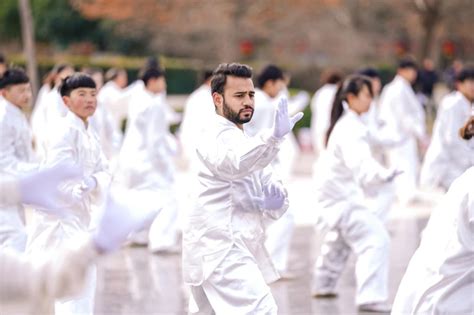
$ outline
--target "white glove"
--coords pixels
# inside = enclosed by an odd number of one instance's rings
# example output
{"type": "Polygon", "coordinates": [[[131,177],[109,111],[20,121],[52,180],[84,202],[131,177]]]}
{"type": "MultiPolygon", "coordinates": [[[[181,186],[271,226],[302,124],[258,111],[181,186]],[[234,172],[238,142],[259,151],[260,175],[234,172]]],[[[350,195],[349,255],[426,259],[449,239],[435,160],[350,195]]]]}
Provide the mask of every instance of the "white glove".
{"type": "Polygon", "coordinates": [[[99,252],[104,253],[110,252],[119,248],[123,241],[125,241],[131,232],[138,232],[146,226],[150,225],[161,209],[154,203],[141,203],[142,200],[150,200],[147,196],[147,192],[139,191],[134,193],[125,191],[120,194],[116,194],[128,203],[133,206],[133,210],[127,206],[125,201],[120,201],[113,197],[112,193],[108,192],[106,204],[99,214],[97,228],[93,236],[94,242],[99,252]]]}
{"type": "Polygon", "coordinates": [[[67,180],[73,180],[78,178],[82,175],[80,168],[67,164],[61,164],[48,169],[46,169],[27,175],[19,180],[19,186],[21,202],[27,204],[35,205],[40,210],[47,213],[59,215],[64,215],[64,207],[61,207],[61,201],[68,198],[67,193],[59,190],[58,186],[63,182],[67,180]]]}
{"type": "Polygon", "coordinates": [[[81,202],[86,194],[85,193],[82,187],[82,184],[78,184],[78,185],[73,186],[71,193],[72,202],[76,203],[81,202]]]}
{"type": "Polygon", "coordinates": [[[90,176],[85,178],[84,178],[80,186],[84,194],[93,190],[97,187],[97,182],[95,178],[96,177],[90,176]]]}
{"type": "Polygon", "coordinates": [[[263,208],[267,210],[276,210],[280,209],[283,205],[285,200],[285,193],[283,188],[281,185],[274,183],[271,184],[263,188],[264,195],[263,204],[263,208]]]}
{"type": "Polygon", "coordinates": [[[273,135],[277,138],[281,139],[292,130],[295,124],[302,118],[304,114],[300,112],[291,117],[289,116],[288,111],[288,106],[286,98],[282,98],[279,103],[277,111],[275,117],[273,135]]]}

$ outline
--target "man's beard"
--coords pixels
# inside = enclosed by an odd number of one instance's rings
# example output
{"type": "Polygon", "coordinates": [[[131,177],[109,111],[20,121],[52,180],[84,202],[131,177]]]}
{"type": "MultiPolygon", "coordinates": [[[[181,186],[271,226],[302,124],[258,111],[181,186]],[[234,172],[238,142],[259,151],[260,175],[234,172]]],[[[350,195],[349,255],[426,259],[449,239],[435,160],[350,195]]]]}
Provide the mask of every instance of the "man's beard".
{"type": "Polygon", "coordinates": [[[238,112],[233,111],[226,103],[224,98],[223,103],[223,111],[224,117],[228,119],[230,121],[236,124],[244,124],[250,121],[253,115],[254,111],[252,107],[248,106],[246,106],[238,112]],[[244,117],[242,113],[242,111],[247,110],[249,109],[253,110],[252,111],[251,113],[248,117],[244,117]]]}

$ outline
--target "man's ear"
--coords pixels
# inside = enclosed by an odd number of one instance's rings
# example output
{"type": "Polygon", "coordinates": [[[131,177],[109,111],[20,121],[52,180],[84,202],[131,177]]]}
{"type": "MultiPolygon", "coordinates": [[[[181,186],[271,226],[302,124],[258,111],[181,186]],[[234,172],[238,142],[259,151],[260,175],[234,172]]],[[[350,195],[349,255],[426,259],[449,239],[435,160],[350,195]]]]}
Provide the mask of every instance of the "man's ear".
{"type": "Polygon", "coordinates": [[[70,106],[70,97],[68,96],[62,96],[62,99],[65,105],[69,108],[70,106]]]}
{"type": "Polygon", "coordinates": [[[217,108],[221,108],[223,105],[223,96],[220,94],[216,92],[215,91],[212,95],[213,100],[214,104],[217,108]]]}

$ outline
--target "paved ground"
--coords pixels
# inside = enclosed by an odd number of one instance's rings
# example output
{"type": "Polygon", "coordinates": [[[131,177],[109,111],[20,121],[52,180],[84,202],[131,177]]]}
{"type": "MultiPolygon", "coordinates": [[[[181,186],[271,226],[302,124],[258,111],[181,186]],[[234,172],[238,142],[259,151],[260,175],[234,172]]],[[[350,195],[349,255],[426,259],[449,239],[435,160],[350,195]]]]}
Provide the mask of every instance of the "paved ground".
{"type": "MultiPolygon", "coordinates": [[[[96,297],[96,314],[186,314],[187,304],[187,292],[182,283],[180,255],[150,255],[145,248],[129,247],[100,261],[98,271],[98,283],[96,297]]],[[[279,314],[345,314],[358,314],[354,302],[355,281],[354,276],[354,258],[352,257],[338,285],[339,297],[332,300],[317,300],[310,297],[311,270],[319,251],[322,236],[313,229],[314,211],[311,207],[311,180],[307,167],[302,170],[296,169],[296,176],[290,185],[290,197],[295,201],[297,227],[292,242],[290,262],[290,270],[296,275],[295,279],[276,282],[270,286],[279,307],[279,314]]],[[[392,302],[409,259],[418,245],[420,233],[425,225],[430,211],[437,202],[439,195],[433,194],[421,194],[421,201],[415,206],[404,208],[396,206],[392,209],[392,214],[387,224],[392,238],[390,277],[390,298],[392,302]]],[[[303,156],[307,165],[311,157],[303,156]]]]}

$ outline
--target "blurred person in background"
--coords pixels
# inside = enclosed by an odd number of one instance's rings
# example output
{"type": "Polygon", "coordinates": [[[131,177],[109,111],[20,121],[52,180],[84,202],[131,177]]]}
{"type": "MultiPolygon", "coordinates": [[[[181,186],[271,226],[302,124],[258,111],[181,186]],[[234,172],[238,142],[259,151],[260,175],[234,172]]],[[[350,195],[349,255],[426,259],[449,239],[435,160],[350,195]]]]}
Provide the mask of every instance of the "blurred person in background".
{"type": "Polygon", "coordinates": [[[423,151],[427,147],[428,139],[426,128],[425,113],[414,92],[412,85],[415,81],[417,76],[417,65],[412,59],[404,59],[399,62],[396,76],[391,82],[384,87],[380,99],[380,118],[386,128],[389,128],[393,134],[405,140],[393,146],[386,150],[388,167],[394,167],[404,172],[395,179],[396,191],[398,199],[402,204],[407,204],[416,200],[416,196],[418,184],[419,164],[420,156],[418,148],[418,141],[423,151]]]}
{"type": "Polygon", "coordinates": [[[420,180],[421,186],[429,188],[440,188],[446,191],[451,185],[453,181],[472,165],[469,156],[470,149],[468,143],[459,137],[458,132],[459,128],[463,125],[467,118],[471,116],[474,110],[474,66],[469,66],[460,71],[456,79],[457,91],[444,97],[440,105],[437,118],[434,125],[432,139],[424,159],[421,171],[420,180]]]}
{"type": "MultiPolygon", "coordinates": [[[[98,136],[101,144],[102,150],[109,161],[109,168],[112,174],[114,169],[115,171],[117,161],[117,157],[120,150],[122,139],[122,134],[114,120],[113,116],[105,106],[101,102],[98,97],[96,111],[89,120],[92,127],[98,136]]],[[[89,69],[85,68],[83,72],[90,75],[96,84],[99,95],[104,82],[103,73],[101,69],[89,69]]]]}
{"type": "Polygon", "coordinates": [[[321,154],[325,147],[327,130],[329,126],[330,122],[331,109],[338,86],[342,79],[342,74],[336,71],[328,70],[321,74],[321,81],[323,84],[314,94],[311,101],[311,110],[312,114],[311,119],[311,131],[313,142],[313,148],[317,155],[321,154]]]}
{"type": "Polygon", "coordinates": [[[5,57],[1,52],[0,54],[0,77],[4,75],[2,74],[7,70],[8,66],[7,65],[7,61],[5,57]]]}
{"type": "MultiPolygon", "coordinates": [[[[32,94],[30,82],[29,78],[23,70],[19,68],[11,68],[6,71],[0,79],[0,89],[2,97],[0,100],[0,173],[2,178],[7,178],[12,176],[18,177],[37,169],[39,166],[33,151],[31,130],[24,112],[28,109],[31,104],[32,94]]],[[[0,249],[9,248],[19,252],[23,252],[25,248],[27,237],[25,229],[25,217],[24,208],[20,203],[8,205],[0,203],[0,249]]]]}
{"type": "Polygon", "coordinates": [[[423,60],[422,67],[418,72],[418,75],[416,83],[419,99],[423,106],[426,108],[431,105],[430,103],[432,100],[433,94],[433,90],[435,85],[438,81],[438,75],[435,69],[434,63],[431,59],[427,58],[423,60]]]}
{"type": "MultiPolygon", "coordinates": [[[[255,105],[252,119],[244,125],[244,131],[248,136],[252,137],[256,136],[259,132],[273,128],[274,120],[277,109],[277,102],[282,101],[281,94],[286,87],[286,81],[282,70],[278,67],[274,65],[268,65],[261,70],[257,77],[257,88],[255,92],[255,105]]],[[[282,278],[292,277],[288,272],[288,260],[294,227],[294,215],[291,207],[276,221],[272,221],[266,228],[266,237],[265,246],[271,257],[274,265],[282,278]]],[[[280,146],[280,150],[271,165],[277,175],[284,184],[288,183],[293,165],[298,149],[294,135],[287,134],[280,146]]]]}
{"type": "Polygon", "coordinates": [[[317,209],[319,216],[316,228],[326,232],[320,254],[314,266],[312,290],[312,295],[317,298],[331,298],[337,296],[336,285],[345,267],[351,252],[356,255],[355,271],[356,281],[356,304],[360,311],[389,312],[388,297],[388,281],[390,237],[382,219],[367,207],[365,194],[377,194],[378,190],[391,183],[394,178],[399,174],[398,170],[385,168],[372,157],[368,128],[361,117],[368,111],[372,101],[372,84],[369,78],[361,75],[354,75],[346,78],[338,90],[332,107],[331,120],[327,134],[327,146],[318,161],[314,174],[317,209]]]}
{"type": "MultiPolygon", "coordinates": [[[[83,178],[62,184],[61,189],[68,197],[60,203],[67,212],[68,216],[61,216],[45,214],[44,211],[34,211],[34,222],[28,236],[27,253],[34,259],[40,259],[63,246],[74,246],[79,242],[89,237],[91,230],[91,218],[92,206],[100,207],[105,202],[105,194],[110,184],[111,176],[108,171],[106,159],[102,152],[98,138],[89,123],[89,118],[94,114],[97,104],[95,83],[91,77],[82,73],[76,73],[65,78],[59,88],[60,94],[65,105],[69,109],[67,114],[56,127],[56,132],[50,134],[44,167],[46,168],[69,162],[81,168],[83,173],[83,178]]],[[[94,265],[88,272],[85,286],[80,295],[70,298],[57,300],[55,304],[55,313],[60,314],[92,314],[94,309],[94,300],[96,284],[96,270],[94,265]]]]}
{"type": "Polygon", "coordinates": [[[166,79],[162,70],[155,68],[148,68],[143,74],[142,79],[145,89],[137,89],[132,96],[127,121],[128,126],[125,135],[119,158],[118,175],[124,186],[129,189],[152,191],[158,194],[163,194],[163,210],[153,223],[149,230],[132,236],[131,241],[136,244],[143,245],[148,245],[149,250],[153,252],[175,252],[179,250],[178,238],[179,234],[178,215],[178,205],[176,196],[174,155],[178,152],[175,142],[169,140],[170,136],[169,125],[166,119],[166,111],[163,104],[157,96],[166,89],[166,79]]]}
{"type": "Polygon", "coordinates": [[[105,84],[99,91],[98,98],[98,102],[113,116],[116,129],[121,130],[123,122],[126,118],[128,111],[128,101],[126,93],[125,93],[128,82],[128,75],[124,68],[109,68],[105,74],[105,84]]]}
{"type": "Polygon", "coordinates": [[[459,131],[458,136],[464,141],[470,149],[457,152],[455,153],[471,160],[470,167],[454,180],[439,206],[433,211],[423,232],[420,245],[412,257],[400,284],[394,301],[392,314],[472,314],[474,309],[474,301],[473,297],[474,289],[474,268],[473,264],[474,252],[474,165],[474,113],[459,131]]]}
{"type": "Polygon", "coordinates": [[[444,71],[443,76],[445,82],[450,90],[456,90],[456,78],[459,73],[462,69],[463,68],[463,64],[462,60],[456,59],[455,59],[449,67],[444,71]]]}

